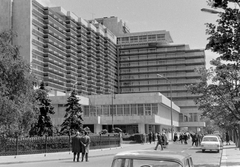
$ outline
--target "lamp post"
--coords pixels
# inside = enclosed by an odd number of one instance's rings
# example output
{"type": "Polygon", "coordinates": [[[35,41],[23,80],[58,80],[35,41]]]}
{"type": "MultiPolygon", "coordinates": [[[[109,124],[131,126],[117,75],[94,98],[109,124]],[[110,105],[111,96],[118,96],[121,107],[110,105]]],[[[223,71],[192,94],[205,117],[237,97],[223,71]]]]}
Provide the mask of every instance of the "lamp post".
{"type": "Polygon", "coordinates": [[[114,109],[113,103],[113,99],[115,99],[115,95],[116,94],[112,93],[112,102],[111,107],[112,109],[111,113],[112,119],[112,132],[114,130],[113,117],[114,117],[113,114],[113,107],[114,109]]]}
{"type": "Polygon", "coordinates": [[[163,78],[167,80],[168,83],[169,81],[170,85],[170,93],[171,107],[171,140],[173,140],[173,118],[172,103],[172,84],[170,80],[166,77],[162,76],[164,75],[157,74],[157,76],[163,78]]]}
{"type": "Polygon", "coordinates": [[[200,10],[203,12],[205,12],[213,14],[221,14],[222,12],[211,9],[203,8],[200,10]]]}

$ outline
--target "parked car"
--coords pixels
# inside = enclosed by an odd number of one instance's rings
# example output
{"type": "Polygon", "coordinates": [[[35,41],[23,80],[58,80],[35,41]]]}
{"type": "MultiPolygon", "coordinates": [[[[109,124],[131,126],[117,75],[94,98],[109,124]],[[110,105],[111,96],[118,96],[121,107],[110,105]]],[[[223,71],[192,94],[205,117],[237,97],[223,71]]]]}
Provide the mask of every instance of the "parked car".
{"type": "Polygon", "coordinates": [[[215,135],[207,135],[205,136],[204,136],[202,140],[201,145],[202,152],[205,152],[205,150],[215,151],[219,152],[222,148],[222,142],[220,137],[215,135]]]}
{"type": "Polygon", "coordinates": [[[110,167],[163,167],[167,166],[172,167],[194,167],[191,155],[184,153],[166,151],[148,150],[140,150],[138,151],[129,151],[116,154],[113,159],[112,166],[110,167]]]}

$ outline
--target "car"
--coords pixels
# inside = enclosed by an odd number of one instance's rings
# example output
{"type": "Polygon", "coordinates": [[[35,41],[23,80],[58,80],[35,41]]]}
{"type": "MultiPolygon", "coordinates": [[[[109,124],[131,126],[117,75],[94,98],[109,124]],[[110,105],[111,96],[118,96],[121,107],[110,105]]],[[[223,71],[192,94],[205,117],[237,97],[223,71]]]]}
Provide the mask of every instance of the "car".
{"type": "Polygon", "coordinates": [[[164,166],[173,167],[193,167],[193,161],[191,155],[187,154],[188,153],[176,152],[167,151],[147,150],[133,150],[135,151],[131,151],[123,152],[119,153],[114,156],[111,167],[166,167],[164,166]]]}
{"type": "Polygon", "coordinates": [[[219,152],[222,148],[222,142],[220,137],[215,135],[208,135],[204,136],[202,140],[201,145],[202,152],[205,152],[207,150],[214,151],[214,150],[218,152],[219,154],[219,152]]]}

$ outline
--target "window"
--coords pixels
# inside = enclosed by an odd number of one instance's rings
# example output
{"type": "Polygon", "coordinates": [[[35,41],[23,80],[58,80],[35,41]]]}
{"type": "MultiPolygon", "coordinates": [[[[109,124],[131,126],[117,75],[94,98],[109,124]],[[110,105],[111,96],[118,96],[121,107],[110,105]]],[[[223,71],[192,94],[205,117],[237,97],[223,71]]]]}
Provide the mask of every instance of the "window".
{"type": "Polygon", "coordinates": [[[84,106],[84,116],[89,116],[89,106],[84,106]]]}
{"type": "Polygon", "coordinates": [[[152,104],[152,114],[157,115],[158,113],[158,104],[152,104]]]}
{"type": "Polygon", "coordinates": [[[124,105],[124,115],[130,115],[130,106],[131,105],[128,104],[124,105]]]}
{"type": "Polygon", "coordinates": [[[139,36],[139,42],[146,42],[147,40],[147,36],[139,36]]]}
{"type": "Polygon", "coordinates": [[[117,115],[123,115],[123,105],[117,105],[117,115]]]}
{"type": "Polygon", "coordinates": [[[137,115],[137,105],[135,104],[131,104],[131,115],[137,115]]]}
{"type": "Polygon", "coordinates": [[[130,41],[131,43],[136,42],[138,42],[138,37],[136,36],[132,36],[134,37],[130,37],[130,41]]]}
{"type": "Polygon", "coordinates": [[[96,110],[95,106],[90,106],[90,116],[96,116],[96,110]]]}
{"type": "Polygon", "coordinates": [[[98,116],[102,115],[102,110],[101,106],[96,106],[97,114],[98,116]]]}
{"type": "Polygon", "coordinates": [[[138,115],[144,115],[144,111],[143,104],[138,104],[138,115]]]}
{"type": "Polygon", "coordinates": [[[184,122],[189,122],[189,118],[188,114],[184,114],[184,122]]]}
{"type": "Polygon", "coordinates": [[[102,107],[102,111],[103,115],[109,116],[109,106],[107,105],[103,105],[102,107]]]}
{"type": "Polygon", "coordinates": [[[198,122],[198,114],[197,113],[193,113],[193,122],[198,122]]]}
{"type": "Polygon", "coordinates": [[[145,115],[151,115],[151,104],[145,104],[145,115]]]}
{"type": "Polygon", "coordinates": [[[148,35],[148,41],[156,41],[156,35],[148,35]]]}
{"type": "Polygon", "coordinates": [[[183,122],[183,114],[181,112],[179,115],[179,122],[183,122]]]}

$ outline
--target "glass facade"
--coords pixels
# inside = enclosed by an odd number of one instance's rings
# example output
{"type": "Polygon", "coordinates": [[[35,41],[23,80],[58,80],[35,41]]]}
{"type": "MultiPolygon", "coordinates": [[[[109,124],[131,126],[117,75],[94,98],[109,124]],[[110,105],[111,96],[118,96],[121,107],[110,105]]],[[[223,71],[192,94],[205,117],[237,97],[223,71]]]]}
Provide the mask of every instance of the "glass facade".
{"type": "Polygon", "coordinates": [[[158,113],[158,104],[152,103],[148,104],[127,104],[109,105],[90,106],[84,106],[84,116],[111,116],[112,114],[116,116],[120,116],[137,115],[157,115],[158,113]]]}
{"type": "Polygon", "coordinates": [[[179,116],[179,122],[199,122],[200,116],[200,114],[196,113],[180,113],[179,116]]]}

